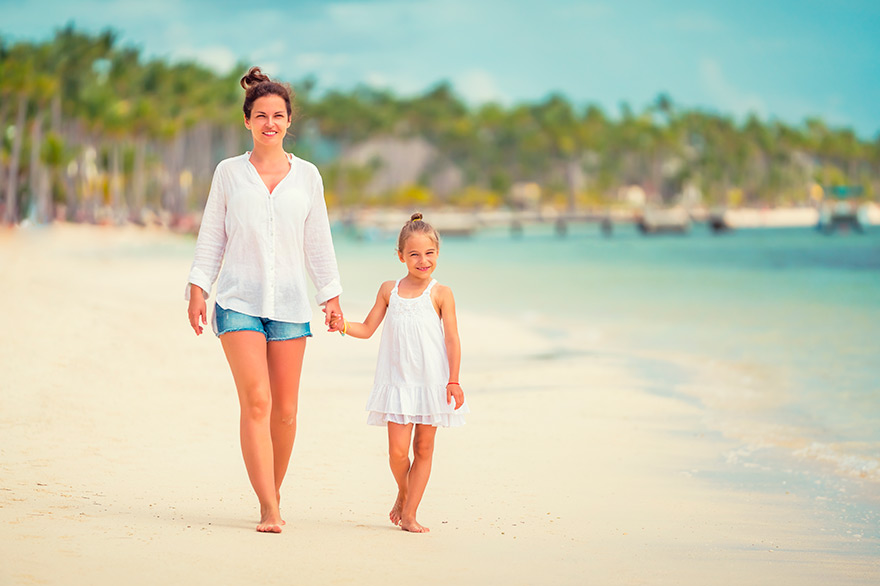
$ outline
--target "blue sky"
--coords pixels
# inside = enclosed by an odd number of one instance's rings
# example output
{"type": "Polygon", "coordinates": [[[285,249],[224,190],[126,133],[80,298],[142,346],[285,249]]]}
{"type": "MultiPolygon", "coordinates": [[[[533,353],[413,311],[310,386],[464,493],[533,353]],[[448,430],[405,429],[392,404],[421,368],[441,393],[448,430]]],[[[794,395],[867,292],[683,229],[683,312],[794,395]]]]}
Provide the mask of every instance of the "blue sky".
{"type": "Polygon", "coordinates": [[[452,82],[458,94],[473,104],[493,100],[506,104],[539,100],[556,91],[578,104],[595,103],[615,117],[624,101],[639,111],[663,91],[679,104],[730,114],[740,119],[750,112],[796,124],[809,116],[819,116],[832,126],[850,126],[863,138],[877,138],[880,126],[880,3],[875,0],[728,1],[568,0],[379,0],[256,2],[221,0],[0,0],[0,34],[10,39],[43,40],[70,21],[84,31],[117,30],[122,44],[140,47],[147,56],[197,60],[222,72],[240,60],[260,65],[271,74],[292,82],[313,74],[321,88],[350,88],[358,83],[390,88],[402,96],[418,93],[444,79],[452,82]]]}

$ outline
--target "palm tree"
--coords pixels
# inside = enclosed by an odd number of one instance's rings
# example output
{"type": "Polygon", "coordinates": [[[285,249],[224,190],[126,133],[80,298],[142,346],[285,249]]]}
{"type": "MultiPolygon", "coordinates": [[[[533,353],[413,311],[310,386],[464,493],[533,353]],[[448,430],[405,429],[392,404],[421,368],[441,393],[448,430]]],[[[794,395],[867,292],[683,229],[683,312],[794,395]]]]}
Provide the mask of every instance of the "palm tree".
{"type": "Polygon", "coordinates": [[[29,77],[32,70],[30,54],[31,46],[21,43],[14,46],[4,55],[3,74],[0,78],[5,94],[12,100],[17,102],[15,122],[13,128],[14,133],[7,172],[5,191],[5,221],[10,224],[16,223],[19,218],[18,196],[20,172],[20,160],[24,137],[27,112],[29,101],[29,77]]]}

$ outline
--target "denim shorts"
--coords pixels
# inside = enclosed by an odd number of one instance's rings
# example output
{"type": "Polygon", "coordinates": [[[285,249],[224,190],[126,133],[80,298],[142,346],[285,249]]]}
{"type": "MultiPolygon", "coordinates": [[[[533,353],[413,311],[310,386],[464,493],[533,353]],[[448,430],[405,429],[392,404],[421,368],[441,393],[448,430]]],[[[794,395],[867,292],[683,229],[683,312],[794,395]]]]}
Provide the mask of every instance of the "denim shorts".
{"type": "Polygon", "coordinates": [[[235,311],[225,309],[215,303],[214,314],[212,325],[215,333],[218,337],[226,333],[240,331],[254,331],[263,333],[267,341],[280,341],[312,336],[309,322],[301,323],[287,322],[252,316],[235,311]]]}

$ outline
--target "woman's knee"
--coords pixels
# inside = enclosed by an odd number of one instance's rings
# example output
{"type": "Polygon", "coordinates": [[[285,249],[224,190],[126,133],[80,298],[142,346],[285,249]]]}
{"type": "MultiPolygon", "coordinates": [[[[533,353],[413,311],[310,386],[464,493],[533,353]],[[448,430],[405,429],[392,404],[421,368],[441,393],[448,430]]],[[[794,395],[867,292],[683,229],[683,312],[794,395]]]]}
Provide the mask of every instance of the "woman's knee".
{"type": "Polygon", "coordinates": [[[296,403],[290,404],[272,404],[272,416],[274,420],[279,421],[286,425],[295,425],[297,417],[298,407],[296,403]]]}
{"type": "Polygon", "coordinates": [[[240,395],[240,402],[242,415],[255,420],[261,420],[269,417],[271,409],[271,399],[267,390],[252,389],[244,392],[240,395]]]}

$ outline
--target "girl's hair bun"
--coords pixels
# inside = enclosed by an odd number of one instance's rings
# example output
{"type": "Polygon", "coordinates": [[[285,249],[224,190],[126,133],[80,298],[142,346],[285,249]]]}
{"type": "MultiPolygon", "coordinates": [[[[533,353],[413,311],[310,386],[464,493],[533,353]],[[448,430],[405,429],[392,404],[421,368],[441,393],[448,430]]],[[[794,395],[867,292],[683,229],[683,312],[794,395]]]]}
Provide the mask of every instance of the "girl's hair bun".
{"type": "Polygon", "coordinates": [[[260,67],[255,66],[250,69],[246,75],[241,78],[240,82],[241,86],[245,89],[262,82],[268,82],[272,80],[261,71],[260,67]]]}
{"type": "Polygon", "coordinates": [[[439,235],[435,229],[428,223],[424,221],[421,213],[417,212],[412,214],[410,220],[403,225],[398,238],[398,246],[397,250],[402,253],[407,239],[413,234],[422,234],[428,236],[435,244],[439,249],[440,240],[439,235]]]}

